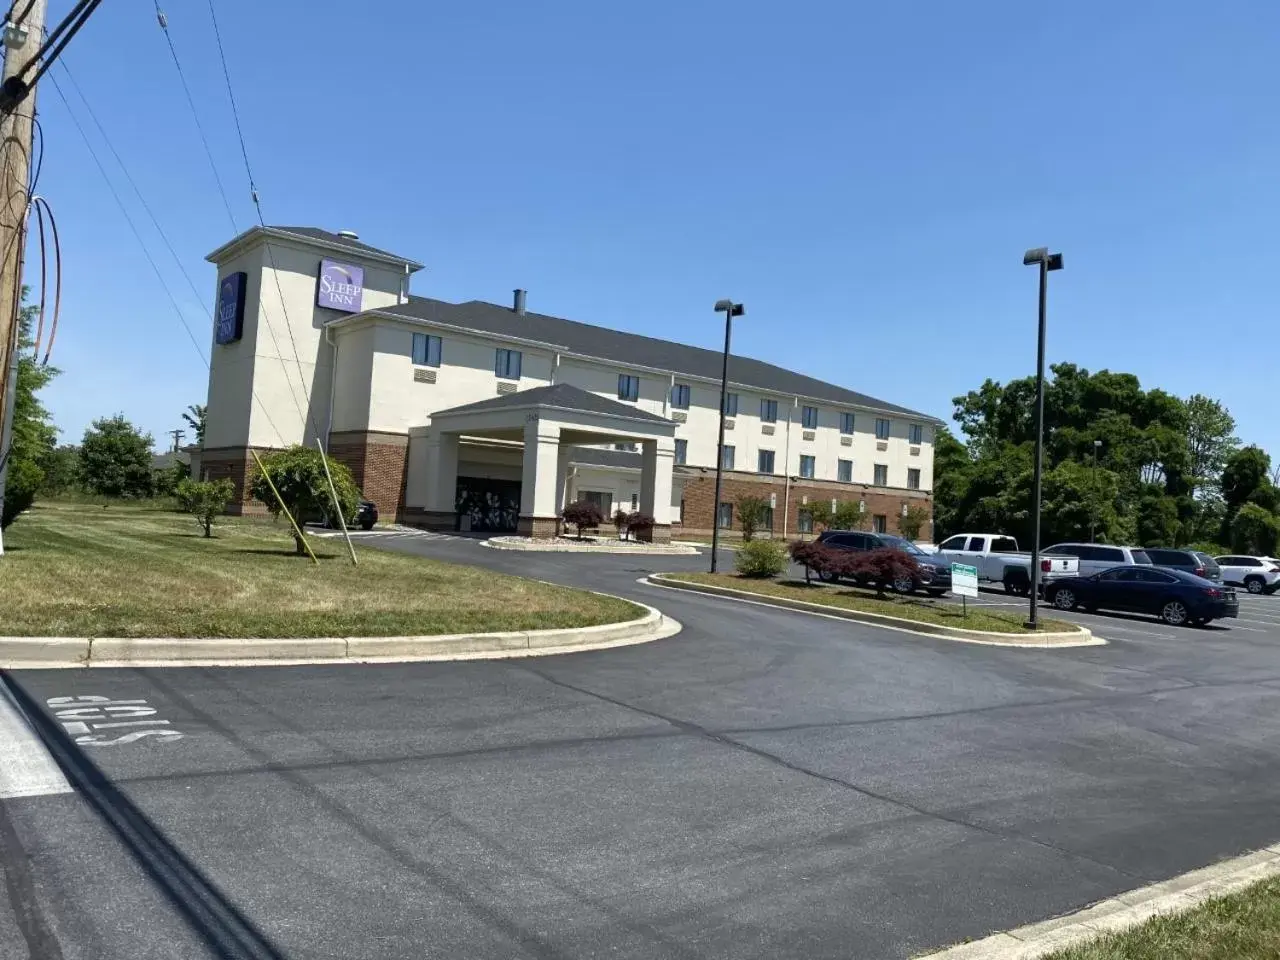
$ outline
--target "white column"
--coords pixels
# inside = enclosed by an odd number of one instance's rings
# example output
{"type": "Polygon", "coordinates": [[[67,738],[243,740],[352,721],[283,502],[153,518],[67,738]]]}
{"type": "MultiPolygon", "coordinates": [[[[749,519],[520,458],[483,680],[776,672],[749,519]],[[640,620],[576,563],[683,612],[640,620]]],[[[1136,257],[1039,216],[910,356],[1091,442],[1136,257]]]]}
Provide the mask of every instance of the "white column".
{"type": "Polygon", "coordinates": [[[520,516],[522,529],[528,535],[550,536],[554,531],[554,522],[558,512],[557,508],[558,494],[556,486],[559,462],[559,425],[539,419],[529,420],[525,425],[520,516]]]}
{"type": "Polygon", "coordinates": [[[458,434],[439,433],[426,437],[426,473],[427,485],[425,505],[429,512],[454,514],[456,510],[456,492],[458,465],[458,434]]]}
{"type": "Polygon", "coordinates": [[[556,510],[557,515],[571,501],[568,486],[570,465],[569,463],[570,455],[573,449],[570,445],[561,443],[558,448],[556,480],[556,493],[557,497],[556,510]]]}
{"type": "Polygon", "coordinates": [[[674,440],[670,438],[642,441],[642,460],[639,510],[653,517],[656,525],[668,528],[671,522],[672,471],[674,461],[674,440]]]}

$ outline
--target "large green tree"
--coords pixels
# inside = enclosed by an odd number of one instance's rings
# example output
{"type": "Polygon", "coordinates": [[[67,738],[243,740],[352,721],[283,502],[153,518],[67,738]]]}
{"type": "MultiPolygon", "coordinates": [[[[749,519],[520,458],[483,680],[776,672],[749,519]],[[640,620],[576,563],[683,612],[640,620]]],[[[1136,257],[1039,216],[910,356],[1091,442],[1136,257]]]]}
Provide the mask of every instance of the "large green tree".
{"type": "Polygon", "coordinates": [[[1218,401],[1199,394],[1195,394],[1186,400],[1187,420],[1188,476],[1194,492],[1198,497],[1214,496],[1219,492],[1222,473],[1229,458],[1239,446],[1239,439],[1234,436],[1235,422],[1229,411],[1218,401]]]}
{"type": "Polygon", "coordinates": [[[116,497],[145,497],[152,493],[151,453],[153,442],[151,435],[142,433],[121,414],[111,417],[98,419],[86,430],[81,444],[79,458],[79,472],[81,481],[87,490],[100,495],[116,497]]]}
{"type": "MultiPolygon", "coordinates": [[[[251,486],[251,496],[265,504],[273,516],[281,512],[281,498],[299,527],[309,521],[320,519],[333,513],[333,501],[325,471],[324,455],[318,450],[299,445],[262,457],[262,465],[267,475],[259,471],[255,473],[251,486]]],[[[353,522],[359,502],[359,492],[349,469],[343,464],[329,457],[328,462],[341,511],[348,523],[353,522]]],[[[294,533],[296,552],[301,555],[307,552],[302,539],[294,533]]]]}
{"type": "Polygon", "coordinates": [[[7,472],[3,504],[0,508],[0,528],[6,527],[24,510],[32,504],[46,477],[40,463],[55,446],[57,433],[48,410],[40,402],[38,394],[58,373],[56,368],[42,365],[27,352],[33,345],[31,331],[38,308],[28,305],[19,314],[17,346],[20,352],[15,387],[11,444],[8,452],[0,450],[0,460],[5,461],[7,472]]]}

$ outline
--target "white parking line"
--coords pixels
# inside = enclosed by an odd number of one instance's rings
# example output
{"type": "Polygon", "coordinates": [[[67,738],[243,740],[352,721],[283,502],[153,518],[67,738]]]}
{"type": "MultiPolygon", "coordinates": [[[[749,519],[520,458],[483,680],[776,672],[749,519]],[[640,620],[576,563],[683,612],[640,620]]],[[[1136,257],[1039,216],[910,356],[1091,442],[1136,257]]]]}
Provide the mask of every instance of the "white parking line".
{"type": "Polygon", "coordinates": [[[0,799],[71,793],[72,788],[36,733],[32,730],[11,700],[8,692],[0,683],[0,799]]]}

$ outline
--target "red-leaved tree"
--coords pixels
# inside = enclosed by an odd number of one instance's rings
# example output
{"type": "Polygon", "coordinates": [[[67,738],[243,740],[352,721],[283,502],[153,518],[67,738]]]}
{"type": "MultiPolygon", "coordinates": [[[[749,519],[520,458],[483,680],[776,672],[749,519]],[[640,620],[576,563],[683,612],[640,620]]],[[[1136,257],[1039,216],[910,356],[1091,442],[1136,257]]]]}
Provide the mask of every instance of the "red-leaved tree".
{"type": "Polygon", "coordinates": [[[581,500],[566,505],[561,512],[561,517],[563,521],[576,527],[578,540],[582,538],[584,528],[597,527],[603,520],[603,514],[601,510],[596,504],[589,501],[581,500]]]}

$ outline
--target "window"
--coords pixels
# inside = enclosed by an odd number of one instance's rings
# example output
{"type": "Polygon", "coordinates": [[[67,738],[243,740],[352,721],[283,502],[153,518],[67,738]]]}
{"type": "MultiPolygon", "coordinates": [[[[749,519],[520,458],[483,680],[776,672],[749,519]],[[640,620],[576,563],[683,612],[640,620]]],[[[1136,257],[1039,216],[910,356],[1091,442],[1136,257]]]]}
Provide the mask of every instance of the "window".
{"type": "Polygon", "coordinates": [[[640,378],[636,376],[624,374],[620,374],[618,378],[618,391],[617,395],[619,400],[628,401],[637,401],[639,394],[640,378]]]}
{"type": "Polygon", "coordinates": [[[812,478],[815,476],[815,457],[811,455],[800,455],[799,472],[801,477],[812,478]]]}
{"type": "Polygon", "coordinates": [[[921,472],[919,468],[909,468],[907,472],[907,489],[919,489],[921,472]]]}
{"type": "Polygon", "coordinates": [[[806,429],[816,429],[818,425],[818,407],[805,406],[802,410],[802,426],[806,429]]]}
{"type": "Polygon", "coordinates": [[[1143,550],[1131,550],[1132,563],[1136,564],[1151,565],[1152,563],[1150,558],[1143,550]]]}
{"type": "Polygon", "coordinates": [[[758,450],[758,472],[771,474],[774,472],[775,460],[775,455],[774,451],[768,450],[758,450]]]}
{"type": "Polygon", "coordinates": [[[724,413],[726,417],[734,417],[738,416],[739,396],[737,393],[728,392],[724,394],[724,413]]]}
{"type": "Polygon", "coordinates": [[[873,481],[875,486],[888,486],[887,471],[887,465],[877,463],[874,467],[874,476],[873,481]]]}
{"type": "Polygon", "coordinates": [[[762,511],[759,528],[768,531],[772,534],[773,528],[773,517],[774,511],[771,506],[766,506],[762,511]]]}
{"type": "Polygon", "coordinates": [[[884,515],[873,515],[873,529],[875,533],[887,533],[887,517],[884,515]]]}
{"type": "Polygon", "coordinates": [[[672,385],[671,392],[671,406],[675,409],[687,410],[690,405],[691,389],[688,384],[677,384],[672,385]]]}
{"type": "Polygon", "coordinates": [[[724,470],[733,470],[735,467],[735,447],[732,445],[724,445],[721,449],[721,468],[724,470]]]}
{"type": "Polygon", "coordinates": [[[631,496],[631,504],[630,508],[633,513],[638,510],[638,494],[634,492],[631,496]]]}
{"type": "Polygon", "coordinates": [[[799,512],[797,520],[797,530],[801,533],[813,533],[813,518],[808,507],[802,506],[799,512]]]}
{"type": "Polygon", "coordinates": [[[1124,562],[1124,556],[1123,551],[1118,548],[1104,547],[1093,547],[1088,550],[1094,555],[1085,559],[1092,559],[1120,563],[1124,562]]]}
{"type": "Polygon", "coordinates": [[[496,351],[495,372],[498,377],[506,379],[519,379],[521,375],[522,355],[520,351],[499,348],[496,351]]]}
{"type": "Polygon", "coordinates": [[[440,337],[426,334],[414,333],[412,339],[412,362],[416,365],[439,367],[441,363],[442,342],[440,337]]]}
{"type": "Polygon", "coordinates": [[[1135,571],[1139,582],[1158,584],[1167,584],[1180,582],[1176,577],[1158,570],[1151,569],[1151,570],[1144,569],[1135,571]]]}
{"type": "Polygon", "coordinates": [[[723,502],[719,504],[717,515],[717,526],[721,529],[727,529],[732,527],[733,517],[733,504],[730,502],[723,502]]]}
{"type": "Polygon", "coordinates": [[[760,406],[760,418],[763,423],[774,423],[777,419],[777,400],[762,399],[760,406]]]}
{"type": "Polygon", "coordinates": [[[1018,545],[1016,539],[1008,537],[997,537],[992,539],[991,548],[991,552],[995,553],[1008,552],[1018,552],[1018,545]]]}
{"type": "Polygon", "coordinates": [[[969,538],[967,549],[970,552],[983,552],[985,545],[985,538],[981,536],[977,536],[969,538]]]}
{"type": "Polygon", "coordinates": [[[607,491],[583,491],[578,498],[593,504],[599,509],[605,518],[609,518],[613,515],[612,504],[612,493],[607,491]]]}
{"type": "Polygon", "coordinates": [[[854,414],[849,412],[842,412],[840,415],[840,434],[850,435],[854,433],[854,422],[855,424],[854,414]]]}
{"type": "Polygon", "coordinates": [[[613,449],[618,451],[631,452],[637,452],[638,448],[636,442],[618,442],[613,444],[613,449]]]}
{"type": "Polygon", "coordinates": [[[919,445],[922,443],[923,429],[921,424],[909,424],[909,443],[913,445],[919,445]]]}
{"type": "Polygon", "coordinates": [[[956,551],[963,550],[966,539],[964,535],[950,537],[939,546],[939,550],[952,550],[956,551]]]}
{"type": "Polygon", "coordinates": [[[675,439],[674,464],[685,464],[687,460],[687,449],[688,441],[685,439],[675,439]]]}
{"type": "Polygon", "coordinates": [[[838,460],[837,479],[841,482],[852,482],[853,460],[838,460]]]}
{"type": "Polygon", "coordinates": [[[878,440],[885,440],[889,439],[891,430],[891,420],[878,418],[876,419],[875,435],[878,440]]]}

